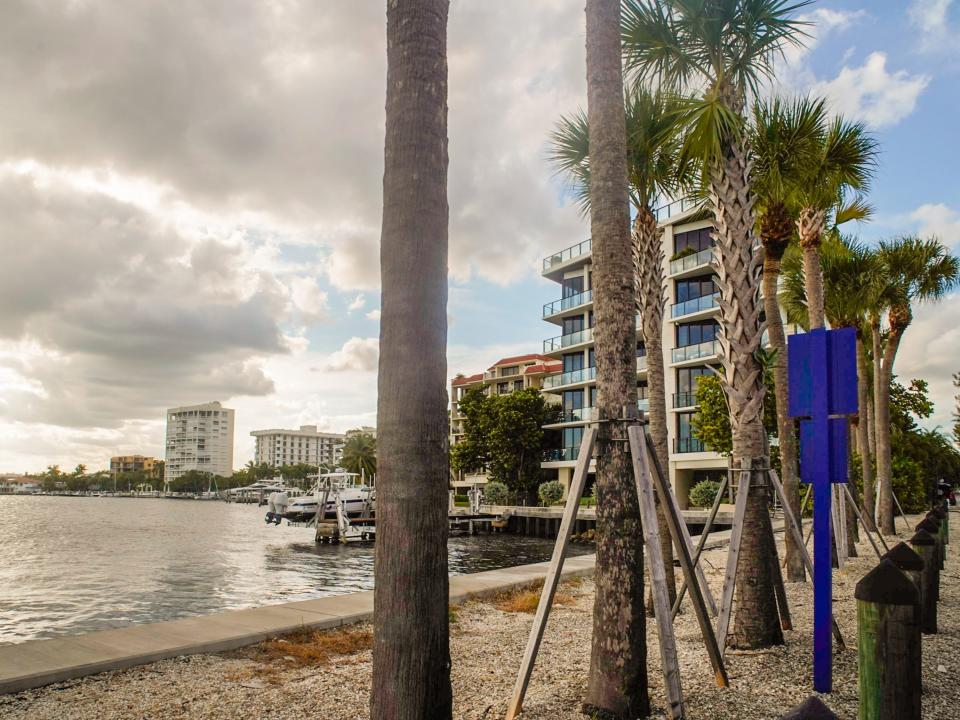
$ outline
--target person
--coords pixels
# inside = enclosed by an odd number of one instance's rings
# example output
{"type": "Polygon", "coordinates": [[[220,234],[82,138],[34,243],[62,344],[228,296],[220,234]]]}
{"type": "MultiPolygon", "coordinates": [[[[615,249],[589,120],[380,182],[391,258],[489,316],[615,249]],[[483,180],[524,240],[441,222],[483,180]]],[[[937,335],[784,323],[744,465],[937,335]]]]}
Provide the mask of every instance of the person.
{"type": "Polygon", "coordinates": [[[957,502],[953,486],[942,478],[937,482],[937,497],[938,503],[948,502],[951,506],[955,506],[957,502]]]}

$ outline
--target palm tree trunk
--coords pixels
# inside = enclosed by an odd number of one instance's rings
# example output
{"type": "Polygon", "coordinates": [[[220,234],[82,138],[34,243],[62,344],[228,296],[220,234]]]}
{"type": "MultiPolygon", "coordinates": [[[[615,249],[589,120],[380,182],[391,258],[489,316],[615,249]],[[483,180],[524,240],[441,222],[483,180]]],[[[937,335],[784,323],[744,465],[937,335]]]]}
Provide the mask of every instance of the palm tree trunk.
{"type": "MultiPolygon", "coordinates": [[[[780,272],[781,258],[767,246],[764,256],[762,281],[767,330],[771,346],[774,351],[773,370],[783,489],[795,518],[800,518],[799,475],[796,437],[793,420],[788,415],[787,343],[777,298],[778,280],[780,272]]],[[[785,538],[785,552],[787,567],[787,579],[791,582],[805,582],[806,576],[800,548],[789,532],[785,538]]]]}
{"type": "MultiPolygon", "coordinates": [[[[879,373],[875,378],[876,432],[877,440],[877,474],[879,482],[879,523],[881,532],[887,535],[895,535],[893,491],[892,484],[892,455],[890,409],[890,392],[893,376],[893,366],[902,336],[907,326],[892,321],[886,342],[883,346],[883,354],[879,369],[879,373]]],[[[873,328],[876,338],[875,345],[879,343],[879,324],[873,328]]]]}
{"type": "MultiPolygon", "coordinates": [[[[754,234],[754,199],[750,187],[748,159],[744,147],[734,138],[726,138],[723,158],[710,168],[710,193],[715,215],[715,264],[720,293],[722,365],[724,386],[729,401],[734,467],[765,468],[765,433],[762,422],[764,387],[761,367],[756,356],[761,339],[759,291],[762,256],[757,250],[754,234]]],[[[743,529],[743,541],[737,571],[737,606],[732,643],[737,647],[756,648],[783,643],[773,584],[771,554],[777,558],[768,509],[768,487],[765,472],[754,473],[743,529]]]]}
{"type": "Polygon", "coordinates": [[[811,208],[805,208],[800,214],[797,225],[802,250],[804,271],[804,281],[809,321],[809,329],[819,329],[825,326],[823,279],[820,260],[820,251],[821,237],[825,219],[825,213],[821,210],[815,210],[811,208]]]}
{"type": "MultiPolygon", "coordinates": [[[[635,296],[631,249],[626,158],[626,137],[621,59],[620,0],[586,0],[586,54],[590,167],[590,209],[594,275],[595,341],[599,419],[614,420],[637,405],[635,296]]],[[[626,437],[626,422],[602,422],[599,427],[597,469],[596,582],[589,682],[585,702],[586,710],[614,718],[644,717],[650,713],[647,682],[642,533],[636,488],[626,444],[612,439],[626,437]]]]}
{"type": "Polygon", "coordinates": [[[452,717],[449,640],[447,544],[447,487],[448,481],[446,364],[448,221],[447,186],[447,78],[446,39],[449,0],[410,0],[387,3],[388,62],[381,254],[382,304],[378,385],[378,418],[379,471],[375,568],[373,674],[370,716],[376,720],[425,720],[452,717]]]}
{"type": "Polygon", "coordinates": [[[861,473],[863,489],[863,515],[870,531],[875,531],[875,524],[873,519],[875,499],[873,466],[871,460],[871,443],[869,437],[869,424],[871,412],[869,401],[869,373],[866,352],[863,342],[862,332],[858,327],[856,344],[857,356],[857,366],[859,379],[858,386],[858,404],[859,416],[857,422],[857,441],[861,463],[861,473]]]}
{"type": "MultiPolygon", "coordinates": [[[[664,300],[662,230],[658,228],[655,216],[648,207],[638,208],[633,235],[633,255],[637,295],[637,307],[642,325],[647,361],[649,415],[649,430],[660,467],[667,473],[669,467],[668,422],[662,337],[664,300]]],[[[670,602],[674,602],[676,595],[673,548],[665,511],[657,497],[657,519],[670,602]]],[[[648,610],[652,610],[652,598],[648,596],[648,610]]]]}

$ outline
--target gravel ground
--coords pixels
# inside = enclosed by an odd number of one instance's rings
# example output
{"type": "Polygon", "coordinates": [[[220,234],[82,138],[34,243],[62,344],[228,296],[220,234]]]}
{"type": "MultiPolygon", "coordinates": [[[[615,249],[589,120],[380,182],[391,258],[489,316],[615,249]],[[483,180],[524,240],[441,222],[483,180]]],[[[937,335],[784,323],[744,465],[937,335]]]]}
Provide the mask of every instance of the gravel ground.
{"type": "MultiPolygon", "coordinates": [[[[23,718],[59,720],[133,718],[315,718],[345,720],[367,717],[371,666],[369,650],[357,653],[322,667],[264,667],[251,651],[177,658],[134,669],[103,674],[0,698],[0,717],[11,720],[23,718]]],[[[716,689],[692,610],[678,616],[676,629],[684,692],[689,720],[728,718],[775,719],[806,698],[810,693],[812,601],[810,584],[787,584],[795,631],[787,633],[786,646],[759,652],[728,651],[726,659],[731,688],[716,689]]],[[[456,609],[451,641],[456,718],[503,718],[531,623],[531,614],[503,612],[488,602],[476,601],[456,609]]],[[[524,718],[549,720],[584,719],[579,709],[586,686],[590,647],[593,582],[586,580],[564,586],[574,602],[553,609],[525,704],[524,718]]],[[[955,541],[942,578],[938,636],[923,636],[924,720],[946,720],[960,717],[960,593],[960,541],[955,541]]],[[[857,678],[855,584],[877,561],[866,541],[858,547],[860,555],[835,575],[835,612],[849,647],[834,659],[834,692],[823,699],[840,717],[852,720],[857,716],[857,678]]],[[[654,623],[648,622],[652,717],[663,717],[663,688],[654,623]]],[[[705,554],[707,577],[719,598],[725,548],[705,554]]],[[[950,515],[955,528],[960,528],[960,513],[950,515]]]]}

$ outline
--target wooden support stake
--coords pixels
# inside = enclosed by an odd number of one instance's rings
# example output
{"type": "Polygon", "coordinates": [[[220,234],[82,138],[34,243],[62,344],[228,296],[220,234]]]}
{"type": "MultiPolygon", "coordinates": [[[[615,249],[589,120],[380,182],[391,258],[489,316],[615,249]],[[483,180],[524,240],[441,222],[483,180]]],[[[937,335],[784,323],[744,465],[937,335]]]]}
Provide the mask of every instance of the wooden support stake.
{"type": "MultiPolygon", "coordinates": [[[[719,509],[720,504],[721,504],[729,482],[729,478],[725,475],[720,483],[717,494],[708,516],[707,522],[701,532],[698,543],[692,558],[692,561],[695,566],[699,566],[699,561],[719,509]]],[[[672,617],[675,618],[687,589],[686,581],[684,580],[678,593],[676,600],[672,609],[672,617]]]]}
{"type": "Polygon", "coordinates": [[[892,498],[903,521],[907,528],[907,534],[910,534],[911,530],[906,515],[903,510],[896,495],[891,486],[891,494],[892,498]]]}
{"type": "Polygon", "coordinates": [[[830,492],[831,492],[830,515],[832,526],[832,536],[834,551],[836,555],[837,567],[842,569],[845,562],[845,553],[844,555],[845,546],[840,541],[842,537],[841,533],[837,503],[835,502],[836,494],[834,485],[831,485],[830,492]]]}
{"type": "Polygon", "coordinates": [[[844,565],[848,562],[849,558],[848,534],[847,523],[847,515],[845,501],[845,496],[838,484],[835,484],[836,492],[836,502],[832,504],[835,509],[836,516],[837,516],[840,533],[837,540],[838,553],[842,555],[844,565]]]}
{"type": "Polygon", "coordinates": [[[770,539],[771,547],[769,556],[772,578],[781,626],[782,630],[788,631],[793,629],[791,616],[782,573],[781,568],[777,554],[776,541],[771,534],[770,539]]]}
{"type": "Polygon", "coordinates": [[[679,720],[684,717],[683,703],[678,660],[672,622],[669,611],[670,604],[657,521],[657,516],[653,483],[646,459],[645,446],[641,437],[642,428],[636,424],[627,429],[637,490],[653,600],[668,704],[668,717],[679,720]]]}
{"type": "Polygon", "coordinates": [[[653,480],[656,491],[666,512],[666,517],[672,540],[685,577],[685,583],[690,589],[691,599],[711,664],[715,674],[715,680],[718,687],[729,687],[729,681],[704,601],[704,593],[707,582],[702,572],[695,572],[700,567],[695,565],[690,555],[691,545],[689,535],[667,480],[661,472],[654,453],[651,439],[644,428],[636,426],[628,430],[628,435],[631,441],[631,453],[641,452],[647,469],[654,465],[653,480]],[[646,441],[641,445],[638,436],[642,433],[646,441]]]}
{"type": "MultiPolygon", "coordinates": [[[[799,517],[796,519],[801,532],[801,542],[797,543],[805,546],[809,540],[810,535],[808,535],[806,540],[802,540],[802,530],[803,516],[812,492],[812,484],[808,484],[800,508],[799,517]]],[[[781,563],[781,566],[785,568],[787,561],[786,556],[781,563]]]]}
{"type": "Polygon", "coordinates": [[[911,580],[888,559],[884,559],[877,567],[861,579],[856,588],[858,632],[859,720],[920,720],[922,715],[921,700],[922,681],[921,664],[921,636],[918,618],[919,595],[911,580]]]}
{"type": "Polygon", "coordinates": [[[546,625],[553,598],[560,579],[565,555],[574,521],[586,481],[597,433],[596,428],[586,427],[584,432],[578,456],[578,460],[568,492],[568,496],[560,528],[539,601],[533,624],[523,658],[506,718],[512,720],[521,712],[523,701],[546,625]]]}
{"type": "Polygon", "coordinates": [[[912,548],[920,557],[924,564],[920,579],[920,603],[921,629],[924,634],[937,634],[937,601],[939,578],[936,539],[925,530],[920,529],[909,541],[912,548]]]}
{"type": "Polygon", "coordinates": [[[751,474],[749,469],[745,470],[741,469],[735,504],[735,510],[730,540],[717,628],[717,639],[721,656],[724,655],[731,614],[734,589],[748,495],[750,486],[751,474]]]}
{"type": "MultiPolygon", "coordinates": [[[[880,550],[870,531],[860,510],[855,501],[848,484],[842,484],[853,510],[873,548],[879,559],[882,557],[880,550]]],[[[887,552],[890,550],[883,541],[887,552]]]]}

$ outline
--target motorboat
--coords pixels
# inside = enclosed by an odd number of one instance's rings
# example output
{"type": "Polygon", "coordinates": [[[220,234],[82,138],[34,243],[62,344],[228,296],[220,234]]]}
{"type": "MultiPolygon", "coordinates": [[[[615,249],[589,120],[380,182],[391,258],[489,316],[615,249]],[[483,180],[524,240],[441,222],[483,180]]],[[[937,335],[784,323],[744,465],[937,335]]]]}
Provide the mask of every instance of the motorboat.
{"type": "Polygon", "coordinates": [[[317,475],[310,493],[287,501],[285,509],[280,512],[281,497],[271,496],[276,514],[285,519],[295,522],[308,522],[316,518],[319,506],[325,504],[321,519],[335,519],[337,515],[337,504],[340,503],[341,509],[348,517],[371,516],[375,509],[375,489],[359,474],[338,469],[334,472],[317,475]]]}

